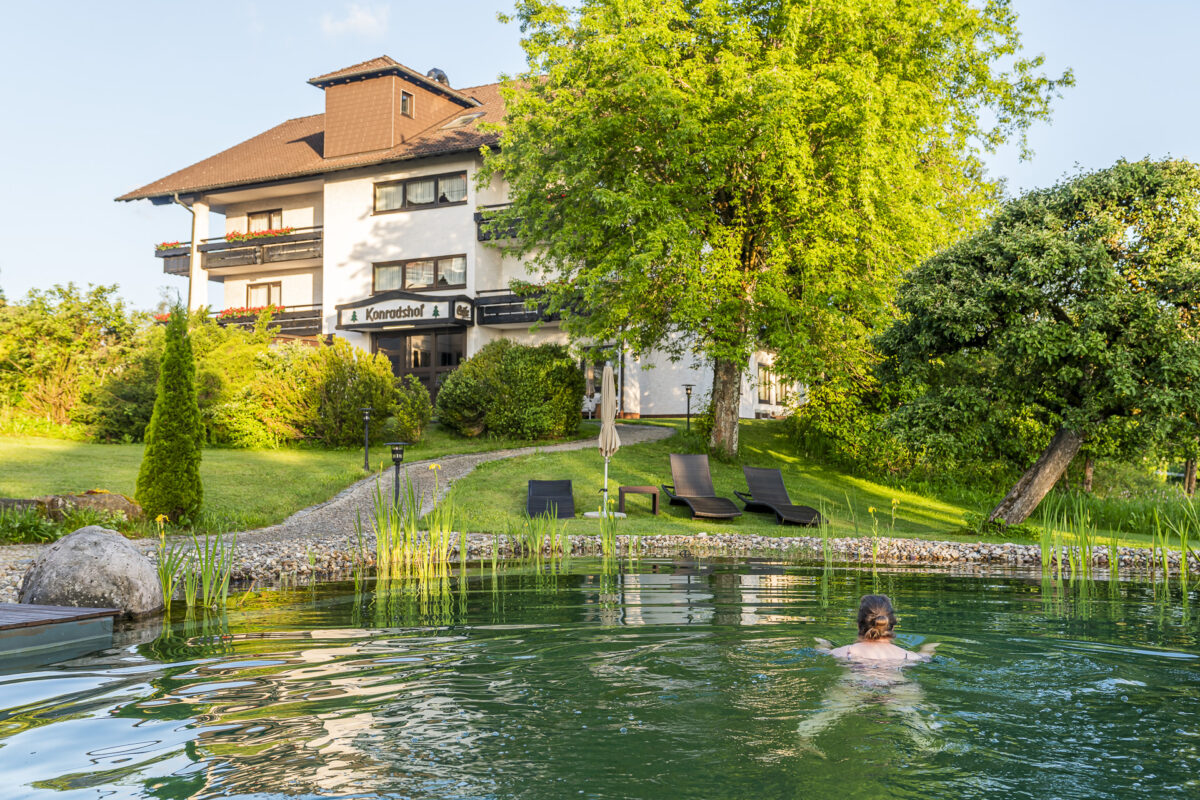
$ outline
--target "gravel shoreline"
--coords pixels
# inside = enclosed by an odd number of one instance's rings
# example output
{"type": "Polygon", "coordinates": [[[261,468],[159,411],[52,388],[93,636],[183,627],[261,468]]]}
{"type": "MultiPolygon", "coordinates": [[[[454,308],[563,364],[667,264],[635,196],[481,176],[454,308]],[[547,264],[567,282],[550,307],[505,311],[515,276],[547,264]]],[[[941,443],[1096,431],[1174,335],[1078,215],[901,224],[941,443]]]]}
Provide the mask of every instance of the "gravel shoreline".
{"type": "MultiPolygon", "coordinates": [[[[225,536],[238,538],[232,577],[243,585],[272,586],[282,582],[340,578],[351,575],[360,561],[367,570],[374,567],[374,536],[365,536],[360,552],[354,525],[360,512],[364,521],[370,517],[371,495],[378,480],[386,490],[388,476],[371,476],[345,489],[329,501],[299,511],[278,525],[225,536]]],[[[948,567],[958,571],[1040,571],[1041,553],[1037,544],[937,541],[879,538],[874,560],[870,537],[830,539],[834,563],[948,567]]],[[[633,547],[644,557],[761,557],[787,559],[822,559],[822,538],[811,536],[766,536],[722,532],[717,534],[621,536],[617,544],[624,555],[633,547]]],[[[481,463],[532,453],[582,449],[595,446],[591,439],[563,444],[452,456],[408,464],[409,475],[424,498],[423,511],[427,511],[438,496],[481,463]],[[431,463],[440,464],[441,470],[429,470],[431,463]]],[[[0,547],[0,602],[15,602],[21,578],[44,545],[12,545],[0,547]]],[[[490,559],[494,540],[501,558],[520,556],[503,538],[485,534],[469,534],[467,560],[490,559]]],[[[1120,574],[1147,576],[1162,566],[1152,563],[1148,548],[1120,548],[1120,574]]],[[[669,428],[620,425],[623,445],[659,440],[672,434],[669,428]]],[[[600,545],[597,536],[570,536],[573,556],[598,554],[600,545]]],[[[1108,549],[1097,547],[1091,552],[1094,573],[1108,575],[1108,549]]],[[[158,542],[151,539],[131,540],[139,550],[152,559],[158,542]]],[[[1172,573],[1179,571],[1180,553],[1169,553],[1172,573]]],[[[1191,556],[1188,567],[1200,575],[1200,560],[1191,556]]],[[[458,560],[456,539],[454,561],[458,560]]]]}

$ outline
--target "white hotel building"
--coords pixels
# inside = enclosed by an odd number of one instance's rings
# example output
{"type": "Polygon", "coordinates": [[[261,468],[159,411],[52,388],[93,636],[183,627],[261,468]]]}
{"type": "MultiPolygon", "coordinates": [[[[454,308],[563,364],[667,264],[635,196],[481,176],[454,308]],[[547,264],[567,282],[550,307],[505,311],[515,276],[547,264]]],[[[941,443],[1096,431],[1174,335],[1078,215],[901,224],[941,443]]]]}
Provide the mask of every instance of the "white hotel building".
{"type": "MultiPolygon", "coordinates": [[[[206,306],[210,281],[223,285],[223,319],[237,324],[236,309],[283,306],[276,320],[285,336],[342,336],[357,346],[388,355],[397,374],[415,374],[434,391],[443,376],[491,340],[505,336],[524,343],[567,342],[556,321],[541,318],[509,290],[510,280],[527,277],[524,264],[490,246],[479,225],[488,208],[506,204],[506,186],[499,179],[482,189],[475,186],[482,145],[495,143],[496,135],[479,130],[479,123],[501,121],[504,107],[498,84],[454,89],[439,69],[424,75],[384,56],[311,79],[309,83],[324,92],[325,113],[292,120],[116,199],[123,201],[146,199],[157,205],[179,203],[193,211],[192,239],[173,248],[155,248],[165,273],[189,278],[189,306],[206,306]],[[209,230],[210,212],[224,216],[224,230],[209,230]],[[253,234],[281,229],[286,232],[268,237],[253,234]]],[[[617,366],[621,412],[628,417],[684,414],[686,384],[694,384],[697,398],[709,392],[712,366],[625,354],[617,366]]],[[[770,354],[760,353],[749,362],[740,403],[743,418],[783,413],[783,388],[770,372],[770,354]]]]}

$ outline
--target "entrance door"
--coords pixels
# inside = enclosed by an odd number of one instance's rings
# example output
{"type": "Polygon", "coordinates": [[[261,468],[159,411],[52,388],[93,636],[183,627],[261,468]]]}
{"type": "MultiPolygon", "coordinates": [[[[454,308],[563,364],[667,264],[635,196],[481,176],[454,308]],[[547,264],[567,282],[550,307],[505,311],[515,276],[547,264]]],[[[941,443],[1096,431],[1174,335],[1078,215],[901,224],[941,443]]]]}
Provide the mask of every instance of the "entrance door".
{"type": "Polygon", "coordinates": [[[396,333],[379,333],[374,336],[375,350],[386,355],[392,364],[394,374],[398,376],[413,374],[429,389],[431,398],[435,399],[441,381],[465,359],[466,333],[458,329],[437,329],[432,331],[396,333]]]}

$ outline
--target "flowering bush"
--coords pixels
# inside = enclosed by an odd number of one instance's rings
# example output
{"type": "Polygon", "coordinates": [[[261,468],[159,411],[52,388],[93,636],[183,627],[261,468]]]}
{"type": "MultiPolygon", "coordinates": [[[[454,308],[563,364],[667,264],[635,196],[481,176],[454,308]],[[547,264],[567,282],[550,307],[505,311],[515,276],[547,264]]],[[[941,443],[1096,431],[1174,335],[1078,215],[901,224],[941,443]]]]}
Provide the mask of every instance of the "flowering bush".
{"type": "Polygon", "coordinates": [[[227,242],[234,243],[265,238],[270,238],[288,235],[295,231],[294,227],[289,226],[282,228],[250,232],[245,233],[236,231],[230,232],[226,234],[225,238],[227,242]]]}
{"type": "Polygon", "coordinates": [[[185,246],[185,243],[180,241],[172,241],[159,243],[155,247],[156,250],[164,250],[177,248],[185,246]]]}
{"type": "Polygon", "coordinates": [[[169,320],[170,314],[165,312],[163,313],[157,313],[153,314],[153,319],[158,322],[165,322],[169,320]]]}
{"type": "Polygon", "coordinates": [[[249,307],[235,307],[223,309],[216,314],[216,319],[226,319],[238,317],[257,316],[263,312],[266,311],[272,314],[284,312],[284,306],[272,305],[249,307]]]}

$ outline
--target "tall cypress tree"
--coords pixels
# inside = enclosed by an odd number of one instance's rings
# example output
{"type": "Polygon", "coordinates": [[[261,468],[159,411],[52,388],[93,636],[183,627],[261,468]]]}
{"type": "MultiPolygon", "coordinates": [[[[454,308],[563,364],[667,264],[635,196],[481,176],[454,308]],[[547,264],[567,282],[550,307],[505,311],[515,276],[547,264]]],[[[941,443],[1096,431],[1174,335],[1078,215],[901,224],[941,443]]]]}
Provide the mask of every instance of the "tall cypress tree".
{"type": "Polygon", "coordinates": [[[172,311],[168,322],[155,403],[145,439],[146,447],[137,482],[136,498],[148,516],[167,515],[173,520],[194,519],[201,508],[203,493],[199,470],[201,458],[202,428],[197,399],[193,353],[187,327],[187,314],[177,305],[172,311]]]}

